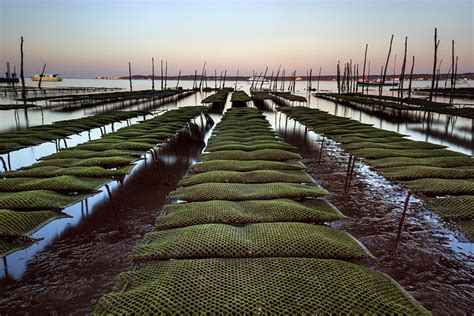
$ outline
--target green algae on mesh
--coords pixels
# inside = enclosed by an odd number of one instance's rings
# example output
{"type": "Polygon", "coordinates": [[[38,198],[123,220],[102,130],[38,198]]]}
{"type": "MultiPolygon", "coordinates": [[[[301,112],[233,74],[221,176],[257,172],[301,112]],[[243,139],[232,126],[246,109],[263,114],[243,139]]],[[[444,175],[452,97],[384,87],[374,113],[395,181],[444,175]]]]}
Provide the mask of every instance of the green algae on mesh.
{"type": "Polygon", "coordinates": [[[157,220],[155,226],[159,229],[166,229],[200,224],[213,223],[218,223],[240,225],[252,223],[271,222],[300,222],[319,223],[346,219],[333,205],[321,199],[311,200],[311,203],[301,203],[287,199],[275,199],[273,200],[259,200],[237,201],[214,200],[202,202],[196,202],[172,204],[165,205],[163,208],[163,214],[157,220]]]}
{"type": "Polygon", "coordinates": [[[261,144],[254,144],[250,145],[246,144],[226,144],[210,146],[206,147],[205,151],[211,152],[215,151],[232,150],[253,151],[257,150],[266,149],[274,149],[291,150],[295,149],[292,146],[282,142],[268,142],[261,144]]]}
{"type": "Polygon", "coordinates": [[[247,102],[252,100],[251,97],[249,97],[247,93],[241,90],[233,92],[233,93],[231,97],[231,102],[247,102]]]}
{"type": "Polygon", "coordinates": [[[19,212],[14,211],[10,210],[0,210],[0,238],[3,236],[18,236],[30,234],[42,227],[51,221],[63,217],[68,217],[68,215],[52,211],[41,211],[19,212]]]}
{"type": "Polygon", "coordinates": [[[35,243],[41,239],[34,239],[30,237],[26,236],[15,236],[1,237],[0,235],[0,257],[5,257],[10,254],[16,251],[29,247],[35,243]]]}
{"type": "Polygon", "coordinates": [[[402,185],[409,188],[415,192],[421,194],[430,196],[439,195],[474,195],[474,180],[445,179],[437,179],[425,178],[409,181],[405,181],[401,182],[402,185]]]}
{"type": "Polygon", "coordinates": [[[287,222],[275,222],[271,223],[257,223],[244,226],[235,226],[223,224],[202,224],[147,233],[144,238],[144,242],[133,249],[129,257],[134,261],[164,260],[175,259],[230,258],[275,257],[297,257],[343,259],[358,259],[371,257],[370,253],[351,236],[345,232],[330,227],[305,223],[287,222]]]}
{"type": "Polygon", "coordinates": [[[397,157],[385,158],[367,161],[367,163],[375,168],[386,168],[408,166],[426,166],[447,168],[462,167],[474,167],[474,159],[470,157],[465,155],[466,156],[444,157],[431,157],[423,158],[397,157]]]}
{"type": "Polygon", "coordinates": [[[346,143],[341,145],[345,150],[355,150],[367,148],[373,148],[396,149],[443,149],[447,147],[445,146],[431,143],[427,142],[407,140],[403,141],[397,141],[393,142],[385,140],[380,140],[380,142],[370,141],[354,141],[350,143],[346,143]]]}
{"type": "Polygon", "coordinates": [[[102,178],[113,178],[122,177],[130,173],[132,166],[125,167],[115,170],[106,169],[101,167],[94,166],[90,167],[69,167],[45,166],[34,167],[34,165],[27,169],[20,169],[16,171],[2,173],[2,176],[6,178],[28,177],[31,178],[47,178],[66,175],[79,177],[102,178]]]}
{"type": "Polygon", "coordinates": [[[200,173],[212,171],[222,170],[235,171],[239,171],[270,170],[303,170],[305,169],[304,165],[300,162],[296,161],[289,161],[283,162],[263,160],[251,160],[247,161],[235,160],[213,160],[209,161],[204,161],[193,165],[190,169],[190,173],[200,173]]]}
{"type": "Polygon", "coordinates": [[[244,200],[263,200],[283,198],[290,198],[299,199],[321,197],[330,193],[320,186],[285,183],[249,184],[225,183],[205,183],[187,187],[181,187],[169,194],[170,199],[190,201],[204,201],[216,199],[221,200],[239,201],[244,200]]]}
{"type": "Polygon", "coordinates": [[[211,160],[259,160],[280,161],[297,160],[302,158],[299,154],[285,150],[277,149],[262,149],[249,152],[245,151],[237,150],[233,150],[217,151],[201,155],[202,160],[210,161],[211,160]]]}
{"type": "Polygon", "coordinates": [[[117,290],[103,296],[99,301],[94,312],[96,315],[111,314],[185,314],[190,311],[200,314],[212,312],[216,314],[277,314],[283,311],[289,314],[387,314],[430,315],[426,310],[388,276],[357,264],[335,259],[294,258],[213,259],[195,260],[172,260],[149,263],[129,272],[120,274],[117,290]]]}
{"type": "Polygon", "coordinates": [[[19,210],[23,211],[34,210],[61,210],[89,196],[90,195],[65,195],[53,191],[39,190],[34,190],[30,191],[12,192],[4,193],[0,193],[0,209],[19,210]]]}
{"type": "Polygon", "coordinates": [[[13,192],[37,190],[45,190],[69,193],[69,192],[88,193],[94,192],[101,186],[110,181],[108,179],[98,178],[81,178],[70,176],[58,176],[51,178],[14,178],[0,179],[0,192],[13,192]]]}
{"type": "Polygon", "coordinates": [[[465,156],[464,154],[444,149],[397,149],[375,148],[364,148],[351,151],[357,156],[368,159],[380,159],[392,157],[424,158],[441,157],[448,157],[465,156]]]}
{"type": "Polygon", "coordinates": [[[427,198],[423,199],[429,208],[444,218],[453,219],[474,219],[474,196],[470,195],[465,196],[451,196],[443,198],[427,198]]]}
{"type": "Polygon", "coordinates": [[[474,168],[469,169],[465,168],[446,168],[426,166],[405,166],[401,167],[384,168],[379,171],[386,177],[401,180],[411,180],[425,178],[433,178],[456,179],[474,179],[474,168]]]}
{"type": "Polygon", "coordinates": [[[314,181],[307,173],[299,171],[289,171],[267,170],[258,170],[254,171],[243,172],[231,171],[211,171],[186,177],[178,183],[183,186],[188,186],[203,183],[268,183],[272,182],[291,183],[310,183],[314,181]]]}
{"type": "Polygon", "coordinates": [[[474,242],[474,221],[470,220],[465,220],[467,221],[463,221],[456,223],[456,226],[460,232],[464,235],[469,242],[474,242]]]}

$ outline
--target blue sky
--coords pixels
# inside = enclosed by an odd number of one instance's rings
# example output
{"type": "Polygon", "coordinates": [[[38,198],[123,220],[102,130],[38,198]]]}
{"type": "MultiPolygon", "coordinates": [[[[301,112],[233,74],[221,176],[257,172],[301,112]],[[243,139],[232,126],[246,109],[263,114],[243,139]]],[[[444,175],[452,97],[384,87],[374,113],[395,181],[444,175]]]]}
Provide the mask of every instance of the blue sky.
{"type": "Polygon", "coordinates": [[[42,63],[48,63],[47,72],[57,72],[66,77],[86,78],[101,75],[125,75],[128,70],[128,61],[132,61],[133,73],[150,73],[151,58],[169,60],[169,73],[193,73],[206,59],[209,73],[226,67],[231,74],[239,68],[241,74],[251,74],[252,69],[263,71],[267,65],[272,69],[282,67],[304,73],[306,69],[323,67],[323,74],[334,74],[337,60],[345,61],[351,58],[357,63],[362,63],[365,43],[369,43],[368,57],[371,61],[371,73],[378,72],[385,59],[391,34],[395,34],[393,56],[397,55],[397,64],[401,65],[404,36],[408,36],[408,54],[417,56],[415,72],[430,72],[432,67],[433,31],[437,26],[441,42],[439,56],[444,59],[442,68],[445,72],[449,67],[451,38],[456,41],[456,53],[459,57],[459,72],[474,71],[473,0],[415,0],[411,1],[353,0],[318,1],[290,0],[234,0],[186,0],[182,1],[120,0],[0,0],[0,69],[4,72],[6,61],[19,66],[19,39],[23,34],[25,41],[25,65],[27,74],[41,71],[42,63]]]}

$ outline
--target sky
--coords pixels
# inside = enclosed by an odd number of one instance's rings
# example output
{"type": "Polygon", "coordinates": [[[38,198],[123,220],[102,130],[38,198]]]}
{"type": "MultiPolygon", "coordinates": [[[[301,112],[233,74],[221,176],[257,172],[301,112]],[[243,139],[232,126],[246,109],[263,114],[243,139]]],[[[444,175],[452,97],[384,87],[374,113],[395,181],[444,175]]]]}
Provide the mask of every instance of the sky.
{"type": "Polygon", "coordinates": [[[390,38],[394,33],[393,51],[388,73],[393,72],[396,54],[397,70],[402,62],[405,36],[408,36],[408,60],[416,56],[415,73],[431,73],[433,60],[434,28],[438,28],[439,47],[438,60],[443,59],[440,70],[447,72],[451,64],[451,40],[455,40],[455,49],[459,59],[458,73],[474,71],[474,0],[252,0],[15,0],[0,0],[0,72],[4,74],[7,60],[18,68],[20,64],[20,36],[24,36],[25,74],[30,75],[41,72],[43,64],[47,63],[46,73],[58,73],[67,78],[94,78],[98,76],[122,76],[128,74],[128,62],[132,62],[132,74],[151,74],[151,56],[157,65],[161,59],[168,60],[170,75],[177,74],[180,68],[184,74],[191,74],[206,61],[208,74],[225,69],[232,75],[239,69],[241,74],[264,71],[266,66],[275,71],[280,64],[286,71],[295,70],[302,75],[311,67],[315,74],[322,66],[322,74],[335,74],[337,61],[363,64],[365,44],[369,44],[368,59],[371,63],[371,74],[379,73],[387,55],[390,38]]]}

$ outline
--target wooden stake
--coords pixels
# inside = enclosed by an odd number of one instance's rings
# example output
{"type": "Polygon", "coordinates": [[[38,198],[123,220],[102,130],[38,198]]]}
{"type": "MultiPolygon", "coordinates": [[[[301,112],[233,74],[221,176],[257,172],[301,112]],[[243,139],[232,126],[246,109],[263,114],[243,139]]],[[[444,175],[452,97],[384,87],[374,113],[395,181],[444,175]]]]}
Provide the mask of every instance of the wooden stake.
{"type": "Polygon", "coordinates": [[[398,255],[398,247],[400,240],[402,228],[403,228],[406,217],[406,215],[409,203],[409,200],[411,196],[411,192],[408,192],[408,194],[404,203],[404,208],[402,214],[402,216],[400,220],[395,243],[394,250],[395,255],[398,255]]]}
{"type": "Polygon", "coordinates": [[[163,74],[163,61],[161,58],[161,73],[160,77],[161,81],[161,90],[164,90],[163,74]]]}
{"type": "Polygon", "coordinates": [[[441,41],[437,40],[437,28],[435,28],[434,37],[434,58],[433,65],[432,80],[430,92],[429,96],[429,100],[432,101],[433,91],[435,87],[436,76],[437,56],[437,50],[440,42],[441,41]]]}
{"type": "Polygon", "coordinates": [[[41,85],[45,70],[47,64],[45,63],[43,66],[42,73],[41,71],[40,79],[38,83],[38,88],[41,89],[41,85]]]}
{"type": "Polygon", "coordinates": [[[130,92],[134,91],[133,90],[132,88],[132,84],[131,69],[131,64],[129,61],[129,76],[130,92]]]}
{"type": "Polygon", "coordinates": [[[454,85],[455,79],[454,80],[455,74],[455,62],[454,45],[455,43],[453,39],[452,41],[452,63],[451,67],[452,71],[451,76],[451,87],[449,103],[452,104],[453,100],[454,89],[454,85]]]}
{"type": "Polygon", "coordinates": [[[319,93],[320,82],[322,67],[320,67],[319,70],[317,85],[317,92],[319,93]]]}
{"type": "Polygon", "coordinates": [[[164,87],[166,91],[167,88],[167,79],[168,63],[166,59],[165,64],[165,80],[164,87]]]}
{"type": "Polygon", "coordinates": [[[415,56],[413,56],[412,59],[412,64],[410,74],[409,81],[408,98],[409,100],[411,97],[412,87],[412,83],[413,73],[415,61],[415,56]]]}
{"type": "MultiPolygon", "coordinates": [[[[368,47],[368,43],[366,43],[364,58],[363,71],[362,81],[365,82],[365,75],[366,65],[367,55],[368,47]]],[[[362,85],[362,95],[364,91],[363,87],[364,88],[362,85]]]]}
{"type": "Polygon", "coordinates": [[[155,70],[154,63],[154,57],[152,57],[152,90],[155,90],[154,79],[154,68],[155,70]]]}
{"type": "Polygon", "coordinates": [[[21,36],[21,44],[20,46],[21,56],[20,75],[22,87],[22,99],[24,103],[25,105],[26,103],[26,89],[24,75],[24,61],[23,42],[24,44],[23,36],[21,36]]]}
{"type": "Polygon", "coordinates": [[[179,71],[177,83],[176,88],[177,91],[179,87],[180,78],[181,74],[181,68],[179,71]]]}
{"type": "Polygon", "coordinates": [[[400,79],[400,87],[398,95],[400,99],[400,103],[403,103],[403,92],[405,76],[406,63],[407,49],[407,36],[405,37],[404,52],[404,56],[402,64],[400,79]]]}
{"type": "Polygon", "coordinates": [[[340,61],[338,61],[337,66],[337,85],[338,93],[341,93],[340,75],[340,61]]]}
{"type": "Polygon", "coordinates": [[[268,70],[268,66],[267,66],[264,73],[260,86],[260,90],[262,90],[263,84],[268,70]]]}
{"type": "Polygon", "coordinates": [[[389,51],[387,57],[385,66],[382,79],[381,84],[379,87],[379,94],[381,97],[383,90],[383,86],[385,82],[386,74],[390,57],[392,48],[392,46],[394,35],[392,34],[389,47],[389,51]]]}

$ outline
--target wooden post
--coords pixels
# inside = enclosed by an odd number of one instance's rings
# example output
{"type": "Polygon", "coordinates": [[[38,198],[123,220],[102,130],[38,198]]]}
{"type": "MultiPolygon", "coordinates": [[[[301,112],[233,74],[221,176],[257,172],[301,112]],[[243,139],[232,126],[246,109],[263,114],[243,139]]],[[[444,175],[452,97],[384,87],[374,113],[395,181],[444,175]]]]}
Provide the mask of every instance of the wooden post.
{"type": "Polygon", "coordinates": [[[455,78],[454,80],[455,66],[455,62],[454,45],[455,43],[453,39],[452,42],[452,61],[451,70],[452,70],[451,77],[451,87],[449,103],[452,104],[454,91],[454,86],[455,78]]]}
{"type": "Polygon", "coordinates": [[[154,81],[154,57],[152,57],[152,90],[155,90],[154,81]]]}
{"type": "Polygon", "coordinates": [[[130,92],[131,92],[133,91],[132,86],[132,81],[131,68],[131,64],[129,61],[129,76],[130,92]]]}
{"type": "Polygon", "coordinates": [[[38,83],[38,88],[41,89],[41,85],[45,70],[47,64],[45,63],[43,66],[42,73],[41,71],[40,79],[38,83]]]}
{"type": "MultiPolygon", "coordinates": [[[[363,82],[365,82],[365,77],[366,63],[367,57],[368,43],[366,43],[364,58],[363,70],[362,81],[363,82]]],[[[364,91],[364,86],[362,86],[362,95],[364,91]]]]}
{"type": "Polygon", "coordinates": [[[267,66],[262,79],[260,86],[260,90],[262,90],[263,84],[268,70],[268,66],[267,66]]]}
{"type": "Polygon", "coordinates": [[[24,103],[25,105],[26,103],[26,89],[24,77],[24,61],[23,42],[24,44],[23,36],[21,36],[21,43],[20,48],[21,56],[20,75],[22,87],[22,99],[24,103]]]}
{"type": "Polygon", "coordinates": [[[405,37],[404,52],[404,56],[402,64],[401,72],[400,77],[400,86],[398,92],[398,96],[400,99],[400,103],[403,103],[403,92],[405,76],[406,63],[407,49],[407,36],[405,37]]]}
{"type": "Polygon", "coordinates": [[[165,64],[165,78],[164,87],[166,91],[167,88],[167,79],[168,63],[166,59],[165,64]]]}
{"type": "Polygon", "coordinates": [[[203,65],[203,67],[201,73],[200,81],[199,86],[199,90],[201,90],[204,76],[205,68],[206,64],[206,60],[203,65]]]}
{"type": "Polygon", "coordinates": [[[312,89],[312,67],[309,72],[309,91],[313,90],[312,89]]]}
{"type": "MultiPolygon", "coordinates": [[[[280,64],[277,72],[276,77],[274,84],[273,90],[277,90],[278,88],[278,79],[281,67],[281,64],[280,64]]],[[[272,89],[271,87],[270,89],[272,89]]]]}
{"type": "Polygon", "coordinates": [[[397,235],[394,247],[394,251],[395,255],[398,255],[398,247],[401,236],[401,232],[404,225],[405,219],[406,219],[406,215],[409,203],[409,200],[411,196],[411,192],[408,192],[408,194],[404,203],[404,208],[402,214],[402,216],[400,220],[398,228],[397,235]]]}
{"type": "Polygon", "coordinates": [[[160,77],[161,81],[161,90],[165,89],[164,88],[163,81],[163,61],[161,58],[161,73],[160,77]]]}
{"type": "Polygon", "coordinates": [[[193,89],[197,88],[196,87],[197,74],[197,70],[195,69],[194,77],[193,84],[193,89]]]}
{"type": "Polygon", "coordinates": [[[437,64],[437,50],[440,42],[437,38],[437,28],[435,28],[434,37],[434,58],[433,65],[432,80],[430,92],[429,96],[429,100],[432,101],[433,91],[435,87],[436,68],[437,64]]]}
{"type": "Polygon", "coordinates": [[[214,77],[215,81],[215,90],[217,90],[217,71],[215,68],[215,77],[214,75],[215,79],[214,77]]]}
{"type": "Polygon", "coordinates": [[[180,78],[181,74],[181,68],[179,71],[177,83],[176,88],[177,91],[179,87],[180,78]]]}
{"type": "Polygon", "coordinates": [[[337,85],[338,93],[341,93],[340,77],[340,61],[338,61],[337,66],[337,85]]]}
{"type": "Polygon", "coordinates": [[[223,83],[223,88],[225,88],[225,84],[226,78],[227,70],[226,68],[224,72],[223,83]]]}
{"type": "Polygon", "coordinates": [[[409,81],[408,98],[409,99],[411,98],[412,84],[413,73],[415,61],[415,56],[413,56],[412,59],[412,64],[410,74],[409,81]]]}
{"type": "Polygon", "coordinates": [[[237,71],[236,81],[235,82],[235,86],[234,90],[237,90],[237,84],[239,73],[239,68],[237,71]]]}
{"type": "Polygon", "coordinates": [[[380,86],[379,87],[379,94],[381,97],[383,90],[383,86],[385,82],[386,74],[390,57],[392,48],[392,46],[394,35],[392,34],[389,47],[389,50],[386,61],[385,68],[383,68],[384,70],[383,75],[380,86]]]}
{"type": "Polygon", "coordinates": [[[321,66],[319,69],[319,71],[317,85],[317,93],[319,93],[320,81],[321,74],[322,68],[321,66]]]}
{"type": "Polygon", "coordinates": [[[437,69],[436,79],[435,88],[435,95],[437,91],[439,86],[440,72],[441,67],[443,60],[444,59],[441,59],[437,69]]]}
{"type": "Polygon", "coordinates": [[[280,87],[281,92],[282,91],[284,91],[284,87],[285,75],[285,69],[283,69],[282,74],[282,79],[280,87]]]}

